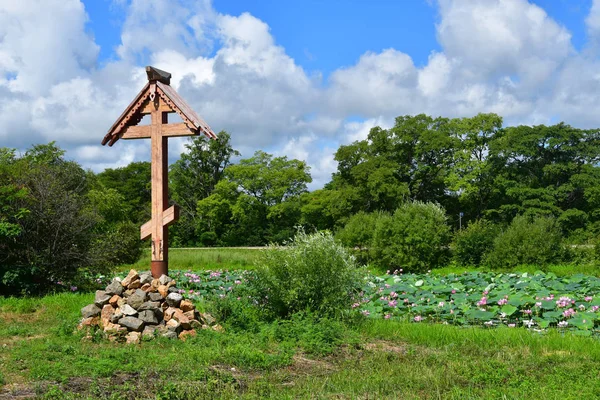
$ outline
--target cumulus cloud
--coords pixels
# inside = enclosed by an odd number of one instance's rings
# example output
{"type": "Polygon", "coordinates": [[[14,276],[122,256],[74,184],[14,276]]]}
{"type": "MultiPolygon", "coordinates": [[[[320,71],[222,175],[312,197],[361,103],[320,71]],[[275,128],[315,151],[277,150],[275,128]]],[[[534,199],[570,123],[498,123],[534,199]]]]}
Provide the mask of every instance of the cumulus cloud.
{"type": "MultiPolygon", "coordinates": [[[[391,127],[397,115],[424,113],[447,116],[471,116],[480,112],[495,112],[505,117],[506,123],[547,124],[562,120],[581,127],[600,126],[600,117],[592,108],[600,99],[600,69],[594,51],[577,52],[571,44],[571,33],[538,6],[525,0],[438,0],[439,19],[435,27],[441,49],[431,53],[425,66],[416,66],[411,56],[391,47],[380,52],[367,51],[352,65],[341,66],[322,81],[319,71],[305,71],[274,39],[267,23],[246,12],[237,16],[220,14],[208,0],[144,0],[118,1],[126,14],[116,60],[98,65],[98,46],[86,28],[87,15],[80,0],[45,1],[29,0],[0,3],[0,138],[2,145],[23,148],[33,143],[54,140],[69,151],[68,155],[96,170],[149,159],[148,140],[120,142],[111,150],[98,145],[106,130],[145,83],[144,64],[150,64],[173,73],[172,85],[215,130],[229,130],[234,144],[247,158],[258,149],[305,160],[312,166],[313,189],[326,184],[335,168],[333,153],[340,145],[365,138],[372,126],[391,127]]],[[[595,0],[586,21],[590,48],[595,47],[600,35],[600,1],[595,0]]],[[[170,150],[171,161],[184,149],[184,140],[172,140],[170,150]]]]}

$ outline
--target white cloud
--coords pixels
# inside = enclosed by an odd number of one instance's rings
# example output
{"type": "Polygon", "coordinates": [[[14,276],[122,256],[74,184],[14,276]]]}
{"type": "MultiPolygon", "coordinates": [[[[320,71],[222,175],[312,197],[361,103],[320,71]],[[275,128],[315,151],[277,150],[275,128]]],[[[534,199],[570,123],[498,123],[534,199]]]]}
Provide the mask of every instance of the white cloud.
{"type": "Polygon", "coordinates": [[[418,83],[418,73],[410,56],[393,49],[388,49],[378,54],[369,52],[361,56],[356,65],[339,69],[330,76],[330,87],[327,92],[327,97],[331,110],[337,115],[358,115],[366,117],[376,116],[382,113],[409,113],[417,111],[418,98],[416,90],[418,83]]]}
{"type": "MultiPolygon", "coordinates": [[[[590,51],[578,53],[572,46],[570,32],[539,7],[524,0],[439,0],[439,20],[436,27],[440,51],[432,52],[425,66],[417,67],[409,55],[392,48],[377,52],[366,51],[353,65],[340,66],[323,83],[319,71],[306,72],[275,40],[266,23],[246,12],[238,16],[219,14],[208,0],[147,0],[117,1],[126,13],[116,60],[100,67],[97,63],[99,47],[86,29],[87,14],[79,0],[51,1],[27,0],[0,3],[0,139],[3,145],[24,148],[33,143],[55,140],[75,159],[96,170],[149,159],[148,140],[120,142],[112,149],[102,148],[99,143],[105,132],[146,81],[143,64],[150,63],[173,74],[172,84],[199,114],[216,130],[229,130],[234,144],[248,158],[257,149],[306,160],[312,166],[313,189],[327,182],[335,169],[334,152],[340,145],[365,138],[373,126],[391,127],[397,115],[424,113],[447,116],[471,116],[479,112],[495,112],[505,117],[506,123],[553,123],[560,119],[577,126],[600,126],[600,116],[593,108],[600,100],[600,64],[590,51]]],[[[600,1],[595,0],[586,22],[591,47],[600,37],[600,1]]],[[[171,161],[183,150],[184,140],[173,140],[170,149],[171,161]]]]}
{"type": "Polygon", "coordinates": [[[88,71],[94,68],[99,48],[85,31],[87,17],[82,3],[77,0],[33,0],[29,1],[3,1],[0,5],[0,77],[0,84],[7,87],[14,92],[20,92],[32,95],[45,95],[55,83],[56,84],[67,78],[87,75],[88,71]],[[6,76],[15,77],[7,80],[6,76]]]}

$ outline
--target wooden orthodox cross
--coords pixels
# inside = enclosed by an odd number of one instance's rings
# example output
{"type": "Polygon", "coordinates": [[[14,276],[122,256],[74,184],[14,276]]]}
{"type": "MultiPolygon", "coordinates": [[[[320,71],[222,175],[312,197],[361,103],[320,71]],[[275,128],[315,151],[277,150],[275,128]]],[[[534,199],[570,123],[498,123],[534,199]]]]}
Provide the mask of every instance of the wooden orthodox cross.
{"type": "Polygon", "coordinates": [[[212,139],[216,139],[216,136],[206,122],[193,111],[170,85],[171,74],[149,66],[145,68],[149,81],[141,91],[112,126],[102,141],[102,145],[112,146],[118,139],[134,139],[151,138],[151,173],[152,215],[151,219],[141,227],[141,240],[151,237],[152,254],[151,263],[151,274],[156,278],[168,273],[168,227],[178,219],[179,210],[177,205],[168,206],[168,137],[191,136],[203,134],[212,139]],[[177,113],[184,122],[168,124],[168,113],[177,113]],[[151,124],[138,126],[144,115],[151,114],[151,124]]]}

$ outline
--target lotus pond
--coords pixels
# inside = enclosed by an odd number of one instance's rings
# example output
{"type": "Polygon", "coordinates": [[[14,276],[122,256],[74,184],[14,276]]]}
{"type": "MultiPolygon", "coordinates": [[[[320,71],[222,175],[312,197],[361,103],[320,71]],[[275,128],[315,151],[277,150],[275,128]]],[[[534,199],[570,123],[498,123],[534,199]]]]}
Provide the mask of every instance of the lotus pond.
{"type": "Polygon", "coordinates": [[[433,322],[460,325],[480,325],[490,327],[501,325],[511,327],[524,326],[531,329],[542,330],[552,327],[572,331],[580,335],[590,335],[600,331],[600,278],[579,274],[568,277],[558,277],[552,273],[537,272],[533,274],[467,272],[442,276],[427,274],[391,274],[369,277],[365,283],[359,299],[352,307],[370,318],[401,319],[417,322],[433,322]]]}
{"type": "MultiPolygon", "coordinates": [[[[533,274],[466,272],[467,273],[443,275],[389,273],[382,276],[370,275],[365,277],[362,288],[351,307],[353,311],[373,319],[392,319],[422,323],[426,322],[459,325],[479,325],[485,327],[506,326],[510,328],[522,326],[538,331],[553,328],[572,332],[578,335],[600,334],[600,277],[578,274],[567,277],[558,277],[552,273],[537,272],[533,274]]],[[[171,276],[178,281],[178,286],[187,297],[196,300],[214,296],[225,297],[239,285],[244,285],[252,272],[236,270],[203,271],[171,271],[171,276]]]]}

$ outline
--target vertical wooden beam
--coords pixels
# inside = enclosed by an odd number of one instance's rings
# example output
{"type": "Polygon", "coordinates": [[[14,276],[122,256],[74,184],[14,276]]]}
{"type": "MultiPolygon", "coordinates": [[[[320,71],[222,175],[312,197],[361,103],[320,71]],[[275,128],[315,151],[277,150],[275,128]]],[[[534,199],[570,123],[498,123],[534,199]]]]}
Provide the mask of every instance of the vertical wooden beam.
{"type": "Polygon", "coordinates": [[[152,156],[151,163],[152,195],[152,244],[151,273],[156,279],[163,274],[168,274],[168,252],[164,251],[168,248],[168,238],[165,234],[168,228],[163,225],[163,211],[168,207],[168,180],[166,179],[168,172],[168,145],[167,138],[162,136],[163,114],[159,107],[160,99],[158,95],[153,99],[155,108],[151,113],[152,126],[151,147],[151,152],[152,156]]]}
{"type": "Polygon", "coordinates": [[[169,195],[168,190],[169,186],[168,171],[168,137],[162,135],[162,127],[168,123],[168,113],[158,109],[161,114],[161,133],[163,157],[162,158],[162,181],[163,183],[161,192],[163,199],[163,208],[160,221],[163,231],[163,250],[164,274],[168,275],[168,250],[169,248],[168,226],[163,223],[164,211],[168,209],[169,205],[169,200],[168,202],[169,195]]]}

